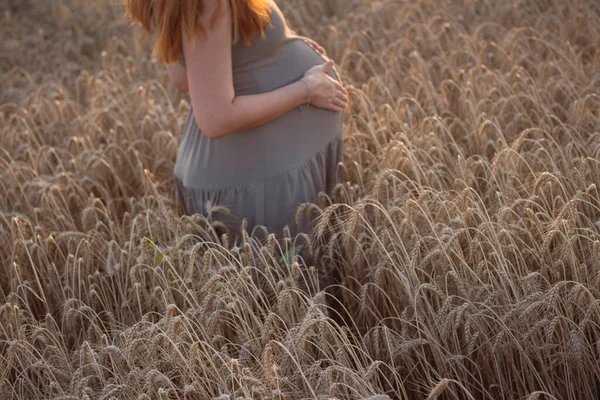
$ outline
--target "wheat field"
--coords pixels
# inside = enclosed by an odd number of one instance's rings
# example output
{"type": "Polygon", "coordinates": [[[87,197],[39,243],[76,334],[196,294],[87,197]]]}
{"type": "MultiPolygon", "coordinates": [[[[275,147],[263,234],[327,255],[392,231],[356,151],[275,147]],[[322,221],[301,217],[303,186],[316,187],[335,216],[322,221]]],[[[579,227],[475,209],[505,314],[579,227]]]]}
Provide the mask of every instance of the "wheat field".
{"type": "Polygon", "coordinates": [[[277,242],[272,235],[263,244],[247,236],[238,247],[219,234],[218,220],[212,216],[183,216],[175,204],[172,171],[190,100],[170,86],[164,68],[152,58],[150,41],[138,27],[131,28],[119,0],[3,0],[0,11],[0,399],[598,399],[600,388],[600,5],[596,0],[278,0],[291,28],[320,42],[337,62],[352,99],[344,121],[346,183],[298,212],[318,214],[318,224],[311,233],[277,242]],[[307,257],[290,253],[301,241],[307,257]]]}

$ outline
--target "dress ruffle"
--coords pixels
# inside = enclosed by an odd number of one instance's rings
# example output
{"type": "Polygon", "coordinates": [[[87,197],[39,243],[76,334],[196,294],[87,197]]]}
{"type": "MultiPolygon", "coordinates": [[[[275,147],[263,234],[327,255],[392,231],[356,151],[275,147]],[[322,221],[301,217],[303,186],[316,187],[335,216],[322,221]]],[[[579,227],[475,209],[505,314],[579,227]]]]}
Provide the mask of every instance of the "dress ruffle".
{"type": "Polygon", "coordinates": [[[320,191],[329,195],[337,183],[343,181],[343,169],[337,166],[343,159],[343,139],[340,133],[316,154],[301,164],[281,174],[244,185],[209,190],[186,187],[179,178],[175,177],[178,200],[182,202],[187,214],[200,214],[208,216],[223,223],[234,233],[239,234],[243,218],[247,218],[247,230],[250,235],[256,226],[263,225],[271,232],[279,236],[287,224],[292,235],[302,232],[308,233],[312,226],[310,220],[302,220],[296,223],[296,211],[301,203],[316,203],[320,191]],[[215,212],[214,207],[226,207],[231,213],[215,212]]]}

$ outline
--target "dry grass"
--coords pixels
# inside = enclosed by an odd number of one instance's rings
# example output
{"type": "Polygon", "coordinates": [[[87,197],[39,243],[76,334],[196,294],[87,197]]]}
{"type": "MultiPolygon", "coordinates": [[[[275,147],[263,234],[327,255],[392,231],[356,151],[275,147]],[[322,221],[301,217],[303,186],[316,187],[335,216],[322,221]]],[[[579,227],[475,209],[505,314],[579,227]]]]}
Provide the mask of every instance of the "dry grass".
{"type": "Polygon", "coordinates": [[[338,187],[333,198],[311,207],[323,214],[318,233],[310,238],[317,267],[303,268],[300,259],[278,266],[277,257],[282,251],[273,240],[263,246],[250,239],[233,250],[217,236],[210,217],[180,217],[173,203],[172,166],[189,104],[169,86],[162,68],[149,57],[149,44],[138,29],[130,29],[116,0],[7,0],[0,7],[0,287],[0,392],[3,399],[63,398],[119,399],[304,398],[330,399],[596,399],[600,390],[600,7],[595,0],[417,1],[331,0],[286,0],[282,5],[292,27],[324,44],[343,70],[353,101],[345,125],[347,183],[338,187]],[[324,266],[333,266],[340,283],[324,291],[324,266]]]}

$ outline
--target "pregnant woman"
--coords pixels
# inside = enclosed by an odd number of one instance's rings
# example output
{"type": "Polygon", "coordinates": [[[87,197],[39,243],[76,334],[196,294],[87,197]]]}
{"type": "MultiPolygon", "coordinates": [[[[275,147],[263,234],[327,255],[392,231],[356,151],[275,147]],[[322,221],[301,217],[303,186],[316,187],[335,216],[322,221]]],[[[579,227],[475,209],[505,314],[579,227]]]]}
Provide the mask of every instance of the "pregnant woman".
{"type": "Polygon", "coordinates": [[[278,236],[287,224],[293,235],[308,228],[308,222],[296,223],[296,213],[299,203],[316,202],[318,193],[322,191],[328,194],[343,177],[336,165],[343,159],[342,115],[348,101],[347,93],[336,74],[333,64],[310,39],[299,37],[289,29],[279,8],[272,0],[126,0],[128,12],[134,22],[139,22],[155,36],[155,51],[160,61],[166,63],[170,79],[179,90],[189,93],[192,105],[181,142],[174,171],[178,196],[188,214],[200,213],[206,215],[216,206],[230,209],[219,218],[234,234],[238,234],[245,217],[249,233],[258,225],[263,225],[278,236]]]}

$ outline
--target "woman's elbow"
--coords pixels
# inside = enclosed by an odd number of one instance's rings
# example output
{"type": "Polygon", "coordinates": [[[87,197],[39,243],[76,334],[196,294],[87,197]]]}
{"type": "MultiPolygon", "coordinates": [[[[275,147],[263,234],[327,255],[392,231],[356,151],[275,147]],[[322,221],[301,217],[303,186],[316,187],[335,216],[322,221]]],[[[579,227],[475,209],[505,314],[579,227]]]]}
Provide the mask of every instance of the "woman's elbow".
{"type": "Polygon", "coordinates": [[[212,128],[208,128],[210,129],[201,129],[202,132],[208,139],[213,140],[218,138],[224,136],[218,129],[212,128]]]}
{"type": "Polygon", "coordinates": [[[187,77],[185,74],[169,73],[169,80],[173,87],[174,87],[180,92],[184,93],[188,93],[189,91],[189,86],[187,77]]]}
{"type": "Polygon", "coordinates": [[[212,140],[225,136],[229,133],[227,129],[226,124],[218,120],[212,119],[206,119],[201,116],[195,114],[194,116],[197,125],[203,134],[203,135],[212,140]]]}
{"type": "Polygon", "coordinates": [[[172,83],[173,85],[179,92],[184,93],[189,93],[189,86],[187,80],[185,80],[181,79],[183,80],[173,80],[172,83]]]}

